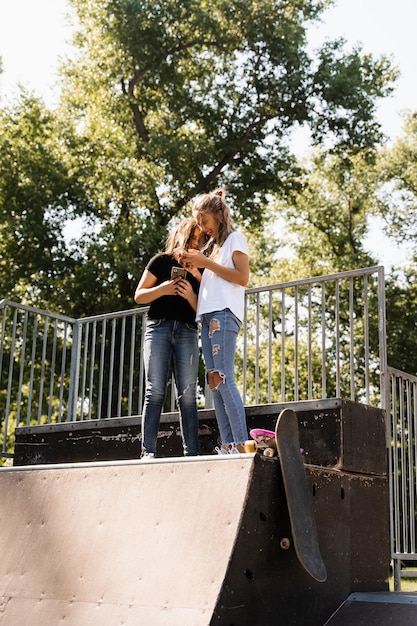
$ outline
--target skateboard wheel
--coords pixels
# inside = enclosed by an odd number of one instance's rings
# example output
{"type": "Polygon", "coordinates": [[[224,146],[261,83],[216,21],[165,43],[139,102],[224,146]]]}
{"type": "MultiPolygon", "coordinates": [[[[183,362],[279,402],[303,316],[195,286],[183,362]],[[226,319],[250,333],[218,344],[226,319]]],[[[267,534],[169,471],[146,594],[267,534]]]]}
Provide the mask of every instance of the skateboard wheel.
{"type": "Polygon", "coordinates": [[[245,452],[250,453],[256,453],[258,448],[257,442],[254,440],[247,440],[244,445],[245,451],[245,452]]]}
{"type": "Polygon", "coordinates": [[[268,457],[273,457],[275,455],[275,451],[271,448],[266,447],[264,451],[264,455],[268,457]]]}

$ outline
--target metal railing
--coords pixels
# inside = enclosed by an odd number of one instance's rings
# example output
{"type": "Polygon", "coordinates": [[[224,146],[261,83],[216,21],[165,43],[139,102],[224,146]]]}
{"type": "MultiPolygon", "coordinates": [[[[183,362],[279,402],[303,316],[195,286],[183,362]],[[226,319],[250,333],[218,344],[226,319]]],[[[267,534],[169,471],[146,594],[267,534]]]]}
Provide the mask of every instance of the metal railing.
{"type": "MultiPolygon", "coordinates": [[[[246,405],[332,397],[344,397],[378,406],[385,398],[384,386],[386,369],[384,279],[382,266],[246,290],[244,328],[240,335],[236,363],[237,375],[246,405]]],[[[4,300],[0,304],[0,419],[3,426],[3,453],[7,453],[9,425],[27,425],[139,415],[142,409],[144,388],[142,352],[146,307],[78,319],[71,318],[4,300]]],[[[171,393],[171,411],[175,408],[171,393]]]]}
{"type": "Polygon", "coordinates": [[[379,406],[385,402],[386,366],[385,290],[383,266],[362,269],[246,290],[244,330],[241,340],[242,357],[239,363],[245,402],[254,404],[340,397],[379,406]]]}
{"type": "MultiPolygon", "coordinates": [[[[387,420],[387,444],[389,460],[391,527],[391,554],[394,561],[396,586],[400,586],[401,560],[416,559],[416,539],[417,379],[387,366],[385,314],[385,284],[383,267],[378,266],[246,290],[245,316],[236,356],[236,372],[246,405],[341,397],[383,408],[392,417],[387,420]]],[[[3,460],[13,456],[14,432],[16,426],[141,415],[144,387],[142,348],[147,307],[77,319],[2,300],[0,304],[0,432],[3,460]]],[[[175,409],[175,398],[171,390],[170,411],[175,409]]],[[[204,402],[204,387],[200,391],[204,402]]]]}
{"type": "Polygon", "coordinates": [[[3,300],[0,304],[1,321],[0,330],[0,417],[2,428],[2,456],[11,456],[10,447],[14,438],[14,430],[17,425],[40,423],[47,421],[61,421],[68,396],[68,388],[70,379],[68,366],[72,331],[74,320],[64,316],[3,300]]]}
{"type": "Polygon", "coordinates": [[[143,337],[143,320],[148,308],[143,308],[80,319],[75,319],[5,300],[0,302],[0,417],[3,435],[2,456],[11,456],[7,443],[17,425],[34,425],[139,414],[142,410],[143,390],[143,360],[141,356],[143,337]]]}
{"type": "Polygon", "coordinates": [[[389,367],[388,372],[390,384],[390,405],[388,430],[389,434],[389,451],[390,501],[391,555],[394,565],[394,590],[401,590],[402,562],[417,561],[417,531],[416,527],[417,515],[416,505],[417,485],[417,378],[394,368],[389,367]]]}

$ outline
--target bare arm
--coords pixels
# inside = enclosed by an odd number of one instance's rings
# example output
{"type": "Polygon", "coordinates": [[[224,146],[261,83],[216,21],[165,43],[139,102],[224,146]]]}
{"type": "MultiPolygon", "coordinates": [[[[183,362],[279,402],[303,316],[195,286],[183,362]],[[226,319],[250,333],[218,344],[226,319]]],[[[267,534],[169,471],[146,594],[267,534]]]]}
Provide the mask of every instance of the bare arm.
{"type": "Polygon", "coordinates": [[[162,296],[177,295],[177,290],[176,283],[178,279],[166,281],[156,286],[157,278],[152,273],[147,270],[145,270],[140,280],[135,292],[134,299],[137,304],[147,304],[152,302],[162,296]]]}
{"type": "MultiPolygon", "coordinates": [[[[137,304],[147,304],[152,302],[162,296],[178,295],[187,300],[195,312],[197,308],[197,295],[193,290],[191,285],[187,280],[180,278],[173,280],[168,280],[156,286],[157,278],[151,272],[145,270],[136,289],[134,299],[137,304]]],[[[196,272],[201,277],[200,273],[196,272]]]]}
{"type": "Polygon", "coordinates": [[[195,250],[189,250],[182,253],[181,258],[181,262],[185,264],[190,264],[190,266],[204,268],[211,270],[222,278],[230,282],[246,287],[249,280],[249,257],[244,253],[239,251],[235,251],[232,256],[234,265],[234,268],[229,268],[222,265],[207,257],[199,251],[195,250]]]}

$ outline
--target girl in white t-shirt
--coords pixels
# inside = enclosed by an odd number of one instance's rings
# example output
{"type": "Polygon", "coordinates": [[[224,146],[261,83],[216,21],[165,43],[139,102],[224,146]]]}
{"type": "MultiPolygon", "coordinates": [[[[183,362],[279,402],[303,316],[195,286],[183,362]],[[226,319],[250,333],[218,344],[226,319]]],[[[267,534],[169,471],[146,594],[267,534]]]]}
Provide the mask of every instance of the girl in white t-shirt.
{"type": "Polygon", "coordinates": [[[181,263],[196,268],[204,268],[198,298],[196,320],[202,324],[201,332],[202,346],[207,373],[207,380],[212,393],[222,444],[218,452],[223,453],[244,452],[244,443],[248,436],[245,412],[243,402],[235,381],[234,366],[237,336],[243,320],[245,288],[249,278],[249,268],[248,245],[243,234],[235,230],[223,189],[217,189],[212,192],[195,197],[192,204],[193,215],[201,229],[210,239],[211,250],[208,256],[197,250],[180,251],[179,256],[181,263]]]}

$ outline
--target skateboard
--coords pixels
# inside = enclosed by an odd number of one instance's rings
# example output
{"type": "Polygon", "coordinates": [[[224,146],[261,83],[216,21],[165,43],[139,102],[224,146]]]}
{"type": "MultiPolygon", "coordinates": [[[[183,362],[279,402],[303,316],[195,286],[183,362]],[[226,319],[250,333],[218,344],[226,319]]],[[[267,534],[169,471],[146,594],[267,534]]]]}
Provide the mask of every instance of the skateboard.
{"type": "MultiPolygon", "coordinates": [[[[277,456],[278,452],[276,443],[275,432],[270,430],[258,428],[250,430],[250,435],[252,439],[245,442],[245,452],[249,453],[262,452],[265,456],[272,457],[277,456]]],[[[300,454],[304,454],[304,450],[300,448],[300,454]]]]}
{"type": "Polygon", "coordinates": [[[262,452],[266,456],[272,457],[277,455],[277,448],[274,431],[263,429],[252,429],[249,434],[253,438],[245,442],[245,451],[250,453],[257,452],[262,452]]]}
{"type": "MultiPolygon", "coordinates": [[[[276,425],[275,432],[259,429],[250,432],[257,450],[246,450],[249,451],[262,451],[267,456],[278,456],[280,462],[287,502],[295,551],[299,561],[306,571],[318,582],[324,582],[327,578],[326,568],[321,556],[311,499],[303,461],[300,451],[298,423],[297,417],[294,411],[290,409],[284,409],[279,415],[276,425]]],[[[247,442],[249,448],[252,442],[247,442]]]]}

